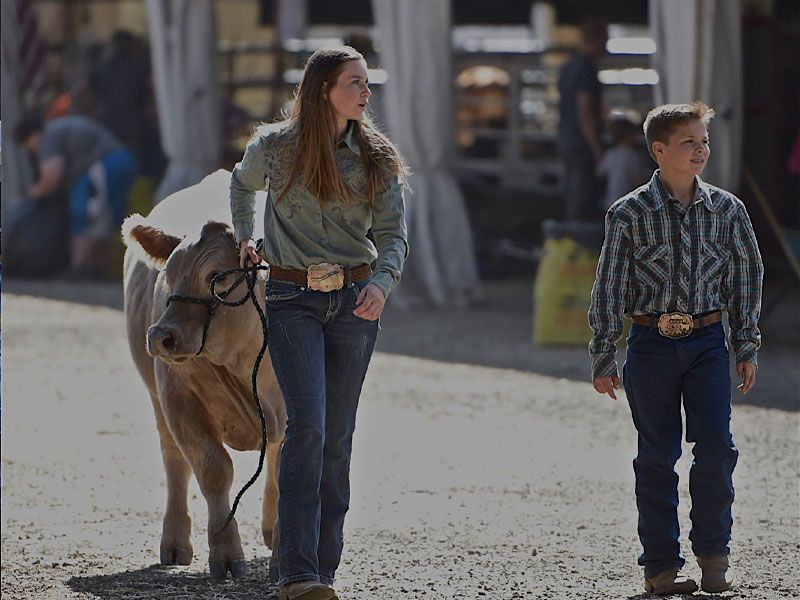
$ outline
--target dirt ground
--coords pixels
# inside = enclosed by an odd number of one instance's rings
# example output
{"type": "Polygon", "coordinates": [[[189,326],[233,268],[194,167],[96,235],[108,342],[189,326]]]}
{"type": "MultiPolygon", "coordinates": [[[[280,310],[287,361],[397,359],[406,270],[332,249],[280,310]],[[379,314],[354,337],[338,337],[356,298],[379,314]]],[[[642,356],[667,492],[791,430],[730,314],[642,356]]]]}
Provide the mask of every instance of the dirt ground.
{"type": "MultiPolygon", "coordinates": [[[[624,396],[617,402],[597,396],[586,381],[587,359],[584,348],[539,349],[530,343],[530,291],[528,282],[489,283],[485,303],[470,310],[388,310],[362,398],[352,464],[353,499],[345,530],[346,546],[336,588],[346,600],[453,599],[643,599],[631,462],[635,452],[635,434],[624,396]]],[[[158,546],[166,490],[151,406],[127,350],[120,286],[4,281],[2,304],[2,598],[273,599],[277,590],[267,579],[268,550],[260,540],[260,492],[254,487],[245,495],[237,516],[248,561],[246,578],[213,585],[207,575],[206,508],[196,484],[189,489],[196,555],[190,567],[159,567],[158,546]]],[[[737,591],[702,598],[786,599],[800,597],[797,574],[800,563],[800,378],[797,319],[793,308],[788,316],[772,316],[764,321],[765,342],[757,389],[734,405],[734,432],[741,454],[735,477],[733,560],[739,585],[737,591]]],[[[682,544],[689,554],[687,477],[691,450],[687,447],[680,462],[682,544]]],[[[255,470],[258,454],[233,452],[237,490],[255,470]]],[[[700,575],[695,562],[687,555],[687,572],[700,575]]]]}

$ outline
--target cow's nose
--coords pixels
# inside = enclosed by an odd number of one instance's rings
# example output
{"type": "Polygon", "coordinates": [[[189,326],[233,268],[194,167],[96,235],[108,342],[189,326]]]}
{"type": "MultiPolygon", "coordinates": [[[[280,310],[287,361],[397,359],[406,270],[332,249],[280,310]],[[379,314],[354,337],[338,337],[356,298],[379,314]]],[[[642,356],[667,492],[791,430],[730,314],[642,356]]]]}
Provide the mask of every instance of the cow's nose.
{"type": "Polygon", "coordinates": [[[154,356],[169,356],[174,355],[178,346],[177,332],[170,328],[155,326],[149,328],[147,335],[147,345],[148,353],[154,356]]]}

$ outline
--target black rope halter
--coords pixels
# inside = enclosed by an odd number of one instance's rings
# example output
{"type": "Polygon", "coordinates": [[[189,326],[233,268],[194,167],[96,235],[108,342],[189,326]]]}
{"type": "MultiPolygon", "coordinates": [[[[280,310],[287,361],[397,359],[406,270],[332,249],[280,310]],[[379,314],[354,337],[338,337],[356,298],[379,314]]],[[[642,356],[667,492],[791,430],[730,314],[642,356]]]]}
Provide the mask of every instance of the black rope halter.
{"type": "MultiPolygon", "coordinates": [[[[176,294],[169,296],[167,306],[173,301],[179,301],[205,305],[207,312],[200,349],[195,356],[200,355],[203,350],[211,321],[220,305],[233,307],[242,306],[249,298],[258,313],[262,328],[262,344],[255,362],[252,374],[252,387],[253,397],[259,416],[261,427],[262,436],[259,460],[256,472],[237,494],[233,506],[224,523],[214,535],[221,534],[233,519],[240,500],[244,494],[257,480],[263,468],[267,441],[266,422],[257,391],[257,376],[259,367],[268,346],[267,318],[258,302],[255,289],[259,271],[266,271],[269,275],[269,266],[255,265],[250,264],[250,259],[246,258],[244,267],[225,270],[213,275],[209,285],[211,297],[207,299],[198,298],[176,294]],[[240,273],[239,277],[223,292],[218,293],[216,289],[217,281],[233,273],[240,273]],[[240,300],[228,302],[227,298],[243,281],[247,284],[247,293],[240,300]]],[[[261,242],[259,242],[257,251],[261,249],[261,242]]]]}

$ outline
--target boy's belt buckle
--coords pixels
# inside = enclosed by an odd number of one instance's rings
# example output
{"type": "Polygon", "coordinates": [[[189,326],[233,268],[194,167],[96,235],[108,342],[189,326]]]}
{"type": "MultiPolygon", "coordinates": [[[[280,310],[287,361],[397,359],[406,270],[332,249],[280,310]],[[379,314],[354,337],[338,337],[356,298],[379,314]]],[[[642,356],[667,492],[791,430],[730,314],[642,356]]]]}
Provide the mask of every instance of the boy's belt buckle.
{"type": "Polygon", "coordinates": [[[307,272],[307,285],[309,289],[324,292],[328,292],[341,289],[344,285],[344,269],[340,264],[325,263],[309,265],[307,272]]]}
{"type": "Polygon", "coordinates": [[[661,335],[673,339],[677,339],[689,336],[693,329],[693,320],[692,316],[684,313],[674,312],[672,313],[666,313],[661,315],[658,320],[658,330],[661,335]]]}

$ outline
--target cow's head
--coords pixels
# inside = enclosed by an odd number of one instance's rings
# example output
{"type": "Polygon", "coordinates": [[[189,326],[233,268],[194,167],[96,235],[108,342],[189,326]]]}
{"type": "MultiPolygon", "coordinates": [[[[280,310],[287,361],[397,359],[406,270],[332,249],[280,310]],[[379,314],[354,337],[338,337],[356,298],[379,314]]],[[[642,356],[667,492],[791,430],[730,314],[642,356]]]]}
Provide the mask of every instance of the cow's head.
{"type": "MultiPolygon", "coordinates": [[[[217,306],[203,345],[203,332],[209,312],[206,305],[174,299],[168,304],[169,298],[174,295],[205,300],[211,299],[210,286],[212,278],[220,272],[238,267],[238,254],[230,225],[219,222],[207,222],[200,231],[181,238],[150,225],[138,214],[126,219],[123,231],[129,246],[136,244],[143,251],[145,260],[159,271],[154,293],[153,323],[147,330],[147,349],[150,354],[172,364],[182,363],[199,354],[217,364],[229,364],[242,349],[255,344],[256,351],[260,344],[260,322],[250,303],[237,307],[217,306]]],[[[216,292],[222,293],[234,284],[239,275],[235,273],[216,280],[216,292]]],[[[225,298],[231,302],[241,299],[248,291],[243,281],[225,298]]],[[[263,290],[259,284],[258,299],[263,298],[263,290]]]]}

